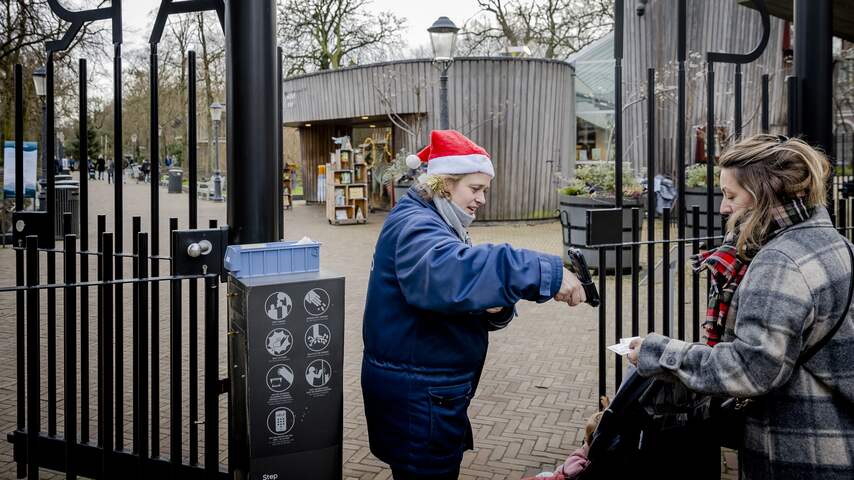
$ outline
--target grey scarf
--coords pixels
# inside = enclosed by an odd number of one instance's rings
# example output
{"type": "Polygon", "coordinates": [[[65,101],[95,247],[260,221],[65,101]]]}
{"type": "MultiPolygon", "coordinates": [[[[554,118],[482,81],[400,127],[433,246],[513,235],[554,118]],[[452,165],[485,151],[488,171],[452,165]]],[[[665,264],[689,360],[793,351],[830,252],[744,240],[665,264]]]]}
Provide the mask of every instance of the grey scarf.
{"type": "Polygon", "coordinates": [[[451,226],[461,240],[468,245],[472,244],[470,237],[467,231],[467,229],[475,219],[474,215],[469,214],[464,210],[451,201],[438,195],[434,195],[433,202],[441,216],[449,226],[451,226]]]}

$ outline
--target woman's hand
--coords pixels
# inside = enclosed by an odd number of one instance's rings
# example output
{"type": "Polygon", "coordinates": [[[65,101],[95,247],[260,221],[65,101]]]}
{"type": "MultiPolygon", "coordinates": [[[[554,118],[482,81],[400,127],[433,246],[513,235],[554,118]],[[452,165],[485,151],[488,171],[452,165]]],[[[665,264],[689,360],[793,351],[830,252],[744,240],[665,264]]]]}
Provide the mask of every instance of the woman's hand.
{"type": "Polygon", "coordinates": [[[493,307],[485,309],[487,310],[485,311],[492,314],[498,313],[502,311],[503,307],[493,307]]]}
{"type": "Polygon", "coordinates": [[[577,278],[576,275],[564,267],[563,272],[562,283],[558,292],[554,297],[555,301],[566,302],[571,306],[575,306],[586,301],[586,295],[583,287],[581,283],[577,278]]]}
{"type": "Polygon", "coordinates": [[[630,342],[629,347],[630,350],[627,356],[630,363],[636,367],[637,367],[639,350],[644,339],[640,337],[639,339],[635,339],[630,342]]]}

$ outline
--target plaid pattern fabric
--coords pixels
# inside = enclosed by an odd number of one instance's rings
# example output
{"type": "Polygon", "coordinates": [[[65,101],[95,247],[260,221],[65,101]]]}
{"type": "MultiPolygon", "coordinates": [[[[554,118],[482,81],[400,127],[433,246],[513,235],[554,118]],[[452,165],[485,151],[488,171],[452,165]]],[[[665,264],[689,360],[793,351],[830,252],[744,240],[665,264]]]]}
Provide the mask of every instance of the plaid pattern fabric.
{"type": "Polygon", "coordinates": [[[706,318],[702,325],[705,333],[706,342],[709,346],[713,346],[719,342],[723,333],[733,296],[738,286],[748,269],[749,263],[739,260],[734,242],[729,235],[723,244],[716,249],[701,253],[692,258],[695,270],[707,269],[711,272],[712,278],[708,299],[706,318]]]}
{"type": "MultiPolygon", "coordinates": [[[[750,262],[737,256],[736,242],[738,231],[737,226],[735,231],[728,233],[720,247],[692,256],[693,267],[696,272],[707,268],[712,276],[707,308],[706,319],[702,325],[705,332],[706,342],[709,346],[713,346],[719,342],[725,330],[731,303],[735,292],[747,271],[750,262]]],[[[766,243],[782,230],[796,224],[804,222],[811,217],[814,211],[814,207],[807,207],[802,198],[798,197],[784,202],[771,210],[772,221],[765,239],[766,243]]]]}

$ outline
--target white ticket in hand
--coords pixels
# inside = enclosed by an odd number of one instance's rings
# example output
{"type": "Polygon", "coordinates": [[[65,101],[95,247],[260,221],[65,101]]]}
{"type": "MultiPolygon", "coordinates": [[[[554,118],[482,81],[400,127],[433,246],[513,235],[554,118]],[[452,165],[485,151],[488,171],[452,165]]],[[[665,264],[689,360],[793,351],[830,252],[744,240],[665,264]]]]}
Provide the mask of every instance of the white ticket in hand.
{"type": "Polygon", "coordinates": [[[621,338],[619,343],[614,345],[606,347],[619,355],[623,356],[628,354],[630,350],[629,345],[631,341],[642,337],[637,336],[633,337],[621,338]]]}

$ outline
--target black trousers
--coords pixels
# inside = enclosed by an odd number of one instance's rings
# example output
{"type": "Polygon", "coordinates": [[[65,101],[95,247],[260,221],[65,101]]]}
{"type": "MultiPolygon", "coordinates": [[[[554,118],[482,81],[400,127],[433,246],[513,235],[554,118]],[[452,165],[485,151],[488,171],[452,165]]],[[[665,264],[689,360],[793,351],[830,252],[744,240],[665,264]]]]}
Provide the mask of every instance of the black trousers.
{"type": "Polygon", "coordinates": [[[454,471],[437,475],[423,475],[410,473],[400,468],[392,467],[393,480],[457,480],[459,476],[459,467],[454,471]]]}

